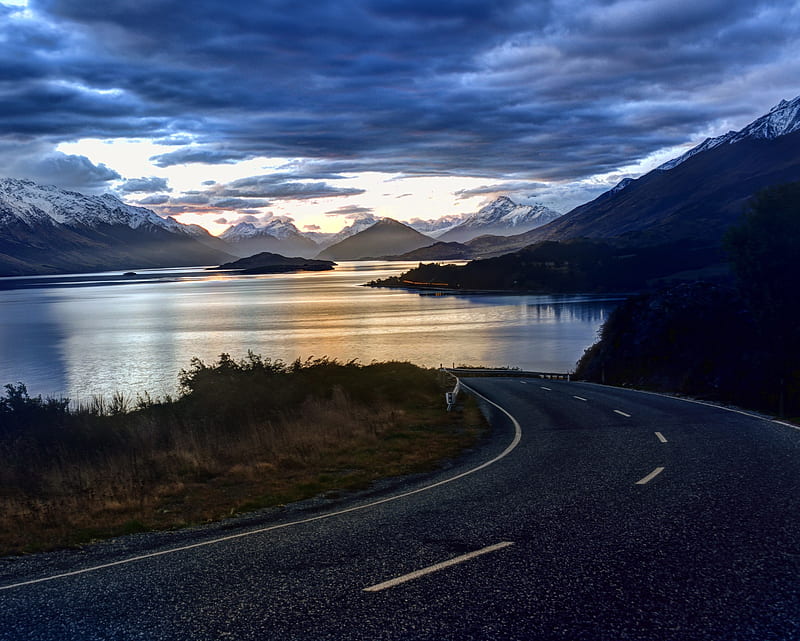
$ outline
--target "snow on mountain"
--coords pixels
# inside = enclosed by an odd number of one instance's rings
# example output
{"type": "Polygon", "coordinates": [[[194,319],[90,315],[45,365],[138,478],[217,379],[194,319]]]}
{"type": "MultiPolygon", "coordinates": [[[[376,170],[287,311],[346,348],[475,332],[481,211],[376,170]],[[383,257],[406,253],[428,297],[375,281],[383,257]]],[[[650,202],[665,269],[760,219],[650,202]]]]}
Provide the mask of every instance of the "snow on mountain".
{"type": "Polygon", "coordinates": [[[443,241],[455,241],[464,242],[483,234],[504,235],[512,235],[526,232],[543,225],[561,216],[560,213],[541,205],[522,205],[516,203],[506,196],[501,196],[475,213],[465,217],[462,222],[437,237],[443,241]]]}
{"type": "Polygon", "coordinates": [[[422,233],[429,235],[435,238],[462,223],[465,219],[465,215],[455,214],[443,216],[437,219],[431,219],[425,220],[418,218],[413,219],[406,224],[422,233]]]}
{"type": "Polygon", "coordinates": [[[766,114],[749,124],[738,132],[730,131],[724,135],[712,138],[708,138],[682,155],[659,166],[658,170],[666,171],[674,168],[697,154],[714,148],[724,144],[734,144],[747,139],[762,139],[771,140],[800,130],[800,95],[790,101],[783,100],[766,114]]]}
{"type": "Polygon", "coordinates": [[[628,177],[623,179],[607,192],[607,193],[611,194],[616,193],[624,189],[633,182],[635,179],[628,177]]]}
{"type": "Polygon", "coordinates": [[[289,217],[276,216],[267,220],[264,225],[257,225],[250,222],[241,222],[225,230],[219,237],[229,245],[235,253],[241,256],[246,256],[265,251],[287,255],[293,255],[298,254],[305,257],[315,254],[319,249],[315,241],[300,232],[289,217]]]}
{"type": "Polygon", "coordinates": [[[319,243],[321,248],[324,249],[338,243],[367,229],[384,219],[376,217],[371,214],[362,214],[349,225],[345,227],[336,233],[328,235],[319,243]]]}
{"type": "Polygon", "coordinates": [[[49,186],[39,185],[31,181],[5,178],[0,180],[0,207],[6,216],[15,218],[29,226],[46,223],[57,223],[72,226],[96,227],[101,224],[123,225],[135,230],[147,224],[175,233],[186,233],[184,226],[171,218],[164,219],[149,209],[125,204],[114,195],[106,194],[100,196],[86,195],[49,186]]]}
{"type": "Polygon", "coordinates": [[[232,257],[223,241],[182,224],[171,218],[162,218],[149,209],[127,205],[113,195],[92,196],[36,184],[28,180],[0,179],[0,276],[48,273],[57,273],[217,264],[232,257]]]}

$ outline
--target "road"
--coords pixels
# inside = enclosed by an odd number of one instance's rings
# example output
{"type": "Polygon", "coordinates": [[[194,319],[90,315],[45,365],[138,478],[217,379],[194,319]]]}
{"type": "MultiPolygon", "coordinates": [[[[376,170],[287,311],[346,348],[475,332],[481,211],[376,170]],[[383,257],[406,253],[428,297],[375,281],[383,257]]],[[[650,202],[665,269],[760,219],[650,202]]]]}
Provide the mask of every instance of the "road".
{"type": "Polygon", "coordinates": [[[495,427],[486,442],[448,469],[402,481],[396,480],[349,499],[311,501],[237,521],[188,531],[138,535],[70,551],[0,560],[0,639],[70,640],[381,639],[658,640],[800,640],[800,431],[793,427],[727,410],[646,393],[571,382],[507,378],[468,379],[468,384],[498,406],[483,402],[495,427]]]}

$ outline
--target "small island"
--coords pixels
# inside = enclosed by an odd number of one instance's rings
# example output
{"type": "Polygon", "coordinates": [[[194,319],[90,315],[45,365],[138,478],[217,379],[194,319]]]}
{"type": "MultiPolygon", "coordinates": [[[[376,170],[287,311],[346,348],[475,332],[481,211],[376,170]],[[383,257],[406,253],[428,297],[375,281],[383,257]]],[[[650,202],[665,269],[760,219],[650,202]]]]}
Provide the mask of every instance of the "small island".
{"type": "Polygon", "coordinates": [[[301,257],[286,257],[282,255],[269,252],[262,252],[236,261],[221,264],[217,267],[208,268],[213,271],[236,271],[242,274],[260,274],[285,273],[303,271],[324,271],[333,270],[337,263],[327,260],[310,259],[301,257]]]}

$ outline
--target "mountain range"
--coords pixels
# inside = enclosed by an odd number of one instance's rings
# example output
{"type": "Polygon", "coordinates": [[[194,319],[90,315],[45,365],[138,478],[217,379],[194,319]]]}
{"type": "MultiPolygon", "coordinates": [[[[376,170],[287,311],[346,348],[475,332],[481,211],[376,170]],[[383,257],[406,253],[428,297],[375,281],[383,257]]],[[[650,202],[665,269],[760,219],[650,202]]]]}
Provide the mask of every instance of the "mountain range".
{"type": "Polygon", "coordinates": [[[679,157],[662,165],[637,179],[627,179],[588,203],[579,206],[551,222],[526,233],[507,237],[480,237],[466,243],[475,256],[501,255],[545,240],[600,239],[618,244],[639,247],[681,242],[719,247],[725,230],[739,218],[751,197],[763,188],[800,179],[800,96],[791,101],[783,101],[766,114],[740,130],[706,140],[679,157]]]}
{"type": "Polygon", "coordinates": [[[127,205],[112,195],[90,196],[41,185],[26,180],[0,179],[0,275],[14,275],[198,265],[224,262],[235,257],[219,248],[218,241],[200,227],[183,225],[170,218],[163,218],[148,209],[127,205]]]}
{"type": "Polygon", "coordinates": [[[465,242],[481,235],[492,235],[507,236],[526,232],[535,229],[560,217],[561,213],[541,205],[524,205],[516,203],[506,196],[501,196],[475,213],[467,216],[453,226],[437,233],[432,234],[436,239],[445,242],[465,242]]]}
{"type": "Polygon", "coordinates": [[[129,205],[112,195],[90,196],[16,179],[0,179],[0,276],[216,264],[261,252],[340,260],[388,256],[418,260],[446,260],[504,255],[544,241],[586,239],[635,248],[684,245],[708,250],[709,260],[717,260],[724,231],[739,218],[749,199],[761,188],[800,179],[800,97],[782,102],[743,129],[710,139],[637,179],[628,178],[595,199],[561,215],[540,205],[520,205],[503,196],[468,216],[446,216],[436,221],[415,220],[409,225],[368,215],[359,217],[337,234],[302,233],[288,217],[274,217],[259,225],[243,221],[216,238],[203,228],[160,216],[148,209],[129,205]]]}
{"type": "Polygon", "coordinates": [[[267,221],[265,225],[257,226],[250,222],[242,222],[232,226],[218,237],[227,243],[230,252],[243,257],[263,252],[297,255],[304,257],[313,257],[319,250],[318,244],[313,240],[302,234],[288,217],[273,217],[267,221]]]}

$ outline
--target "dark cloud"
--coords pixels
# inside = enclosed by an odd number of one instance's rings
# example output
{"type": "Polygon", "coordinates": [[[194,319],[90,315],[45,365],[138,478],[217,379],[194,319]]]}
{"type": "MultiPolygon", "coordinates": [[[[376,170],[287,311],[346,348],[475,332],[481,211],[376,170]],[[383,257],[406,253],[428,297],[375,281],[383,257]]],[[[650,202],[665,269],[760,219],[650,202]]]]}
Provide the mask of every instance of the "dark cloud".
{"type": "Polygon", "coordinates": [[[324,182],[297,182],[290,180],[289,174],[278,173],[244,178],[231,182],[218,191],[220,196],[239,198],[253,198],[286,199],[293,200],[358,195],[364,193],[364,189],[334,187],[324,182]]]}
{"type": "Polygon", "coordinates": [[[165,194],[158,194],[146,197],[137,201],[137,204],[147,206],[162,205],[168,203],[170,199],[169,195],[165,194]]]}
{"type": "Polygon", "coordinates": [[[232,150],[226,150],[207,148],[200,148],[188,147],[176,151],[154,156],[150,159],[156,165],[163,168],[176,165],[195,163],[215,165],[224,164],[231,164],[254,157],[256,153],[251,153],[232,150]]]}
{"type": "Polygon", "coordinates": [[[319,0],[311,4],[274,0],[256,3],[182,2],[178,0],[147,0],[98,3],[87,0],[30,0],[30,17],[4,6],[0,22],[0,140],[59,142],[87,137],[147,137],[177,148],[153,159],[159,167],[190,163],[227,164],[262,156],[311,159],[305,166],[286,166],[283,184],[218,197],[307,198],[346,194],[325,183],[349,172],[372,171],[410,175],[465,175],[516,181],[569,181],[612,171],[658,150],[749,122],[782,98],[795,97],[800,69],[800,10],[796,1],[752,0],[493,0],[319,0]]]}
{"type": "Polygon", "coordinates": [[[167,179],[160,177],[151,176],[153,177],[145,177],[134,179],[130,179],[124,182],[118,189],[123,192],[130,193],[142,193],[169,192],[173,190],[169,188],[167,179]]]}
{"type": "Polygon", "coordinates": [[[89,193],[98,193],[108,190],[111,182],[121,179],[120,174],[101,163],[96,165],[83,155],[70,155],[59,152],[49,152],[39,156],[14,156],[15,161],[10,169],[10,173],[31,179],[39,183],[54,185],[62,188],[89,193]]]}
{"type": "Polygon", "coordinates": [[[186,192],[184,195],[170,199],[170,205],[210,205],[211,199],[209,195],[205,193],[193,192],[186,192]]]}
{"type": "Polygon", "coordinates": [[[307,231],[317,231],[321,230],[321,226],[314,224],[307,224],[303,226],[303,229],[307,231]]]}
{"type": "Polygon", "coordinates": [[[348,206],[343,206],[336,209],[325,212],[325,215],[331,217],[343,216],[347,218],[356,218],[362,216],[370,216],[374,214],[374,209],[370,207],[359,206],[355,205],[348,206]]]}
{"type": "Polygon", "coordinates": [[[475,188],[460,190],[454,193],[458,200],[467,199],[476,196],[527,192],[548,187],[547,183],[537,182],[501,182],[501,183],[485,185],[475,188]]]}
{"type": "Polygon", "coordinates": [[[271,202],[270,200],[239,198],[225,198],[223,199],[215,200],[210,203],[213,207],[220,209],[229,209],[254,208],[270,206],[271,202]]]}

